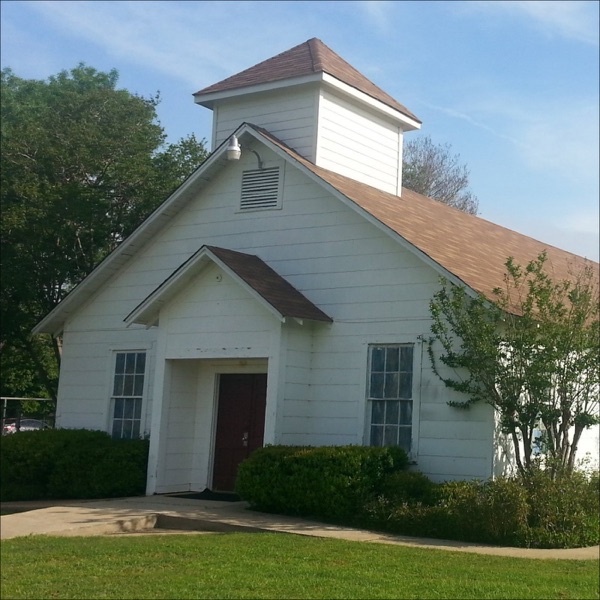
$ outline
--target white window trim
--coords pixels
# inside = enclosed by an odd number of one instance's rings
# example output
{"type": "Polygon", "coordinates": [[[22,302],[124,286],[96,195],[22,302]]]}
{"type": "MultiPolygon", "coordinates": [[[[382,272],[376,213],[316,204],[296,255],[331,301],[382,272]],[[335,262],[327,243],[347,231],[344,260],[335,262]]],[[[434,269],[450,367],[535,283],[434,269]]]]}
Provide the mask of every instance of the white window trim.
{"type": "Polygon", "coordinates": [[[408,454],[409,460],[415,464],[419,453],[419,437],[421,402],[421,391],[423,356],[423,336],[418,336],[417,338],[405,339],[398,341],[389,341],[371,340],[366,345],[366,366],[364,396],[364,412],[363,445],[370,446],[371,426],[371,402],[369,398],[371,366],[371,348],[376,346],[387,347],[407,346],[413,345],[412,408],[411,439],[411,448],[408,454]]]}
{"type": "Polygon", "coordinates": [[[108,434],[112,436],[114,409],[113,395],[116,364],[116,358],[118,353],[145,353],[146,357],[142,398],[140,429],[140,435],[144,437],[148,436],[150,432],[148,425],[151,420],[151,415],[147,414],[149,398],[150,380],[149,382],[151,370],[150,365],[150,361],[153,356],[151,349],[151,345],[142,345],[133,347],[130,345],[121,344],[111,347],[108,351],[106,381],[105,412],[104,416],[105,430],[108,434]]]}

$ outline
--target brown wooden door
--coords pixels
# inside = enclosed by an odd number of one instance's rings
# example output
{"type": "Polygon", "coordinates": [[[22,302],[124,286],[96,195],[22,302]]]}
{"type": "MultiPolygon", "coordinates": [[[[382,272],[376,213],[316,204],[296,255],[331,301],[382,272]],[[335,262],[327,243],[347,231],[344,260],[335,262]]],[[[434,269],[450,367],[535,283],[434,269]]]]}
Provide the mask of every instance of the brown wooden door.
{"type": "Polygon", "coordinates": [[[254,450],[263,446],[267,379],[267,374],[221,374],[219,381],[218,407],[213,476],[213,490],[233,492],[238,465],[254,450]]]}

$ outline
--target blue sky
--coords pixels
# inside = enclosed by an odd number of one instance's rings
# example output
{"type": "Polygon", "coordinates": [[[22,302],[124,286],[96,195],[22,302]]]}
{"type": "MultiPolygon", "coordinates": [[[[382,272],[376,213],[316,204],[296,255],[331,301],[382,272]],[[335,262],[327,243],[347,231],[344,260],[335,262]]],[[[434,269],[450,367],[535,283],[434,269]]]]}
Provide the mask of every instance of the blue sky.
{"type": "Polygon", "coordinates": [[[316,36],[371,80],[410,109],[423,121],[422,134],[431,136],[434,143],[449,143],[471,171],[471,189],[479,198],[479,216],[564,249],[598,260],[599,250],[599,2],[492,1],[294,2],[146,2],[1,1],[1,64],[24,78],[42,79],[83,62],[99,70],[119,70],[119,86],[148,97],[160,91],[159,119],[172,142],[190,133],[210,140],[212,112],[193,104],[192,93],[316,36]]]}

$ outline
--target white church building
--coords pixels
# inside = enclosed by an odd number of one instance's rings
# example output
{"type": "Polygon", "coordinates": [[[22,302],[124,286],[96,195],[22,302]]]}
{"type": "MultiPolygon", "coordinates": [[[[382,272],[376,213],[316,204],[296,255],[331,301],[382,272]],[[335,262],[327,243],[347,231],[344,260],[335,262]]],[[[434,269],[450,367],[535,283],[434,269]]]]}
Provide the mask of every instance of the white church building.
{"type": "Polygon", "coordinates": [[[194,94],[196,103],[213,111],[212,151],[207,160],[41,322],[34,331],[64,337],[56,422],[59,427],[101,429],[117,437],[150,436],[147,494],[209,489],[227,491],[234,487],[237,466],[253,449],[268,444],[305,445],[399,445],[407,450],[416,468],[435,480],[494,477],[507,466],[492,407],[483,404],[461,411],[447,405],[455,397],[432,371],[426,348],[431,332],[429,305],[441,277],[488,297],[502,281],[506,259],[511,255],[523,265],[545,250],[557,276],[567,275],[569,267],[584,259],[434,201],[402,187],[403,134],[421,128],[421,121],[408,109],[377,87],[318,39],[313,39],[194,94]]]}

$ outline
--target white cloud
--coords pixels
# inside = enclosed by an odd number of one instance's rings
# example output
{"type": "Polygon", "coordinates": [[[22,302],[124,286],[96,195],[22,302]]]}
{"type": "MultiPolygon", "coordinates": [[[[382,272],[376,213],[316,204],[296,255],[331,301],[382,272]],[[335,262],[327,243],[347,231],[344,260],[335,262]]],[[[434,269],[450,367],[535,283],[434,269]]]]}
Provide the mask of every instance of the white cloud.
{"type": "Polygon", "coordinates": [[[520,138],[523,142],[521,148],[525,159],[535,169],[556,171],[576,182],[592,179],[598,181],[599,148],[598,139],[599,126],[597,105],[573,101],[569,107],[568,114],[564,114],[564,110],[546,107],[542,112],[530,111],[528,119],[522,123],[520,138]]]}
{"type": "Polygon", "coordinates": [[[463,2],[463,7],[497,14],[501,13],[518,17],[524,17],[537,28],[550,36],[559,36],[575,40],[584,43],[598,45],[599,41],[598,14],[598,2],[567,0],[569,1],[556,1],[528,0],[516,1],[494,0],[494,1],[463,2]]]}
{"type": "Polygon", "coordinates": [[[390,14],[390,10],[394,8],[394,2],[382,0],[364,0],[356,3],[366,16],[371,24],[378,28],[382,32],[388,32],[391,24],[390,14]]]}
{"type": "MultiPolygon", "coordinates": [[[[237,34],[230,24],[244,20],[243,14],[255,3],[235,2],[118,2],[87,2],[30,2],[29,6],[66,36],[79,38],[95,45],[112,57],[158,71],[185,82],[193,90],[212,83],[268,57],[268,52],[265,48],[263,31],[251,28],[243,37],[237,34]],[[227,39],[227,51],[223,51],[223,37],[227,39]],[[257,43],[253,44],[252,39],[257,36],[257,43]]],[[[278,36],[271,36],[271,43],[277,43],[278,36]]]]}
{"type": "Polygon", "coordinates": [[[559,175],[578,187],[584,186],[597,192],[598,186],[600,125],[597,96],[585,98],[562,95],[554,97],[531,96],[518,92],[500,89],[495,86],[477,94],[472,93],[456,101],[454,105],[433,108],[509,143],[529,168],[539,172],[550,172],[552,176],[559,175]]]}

